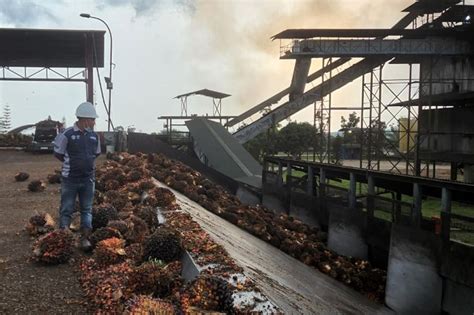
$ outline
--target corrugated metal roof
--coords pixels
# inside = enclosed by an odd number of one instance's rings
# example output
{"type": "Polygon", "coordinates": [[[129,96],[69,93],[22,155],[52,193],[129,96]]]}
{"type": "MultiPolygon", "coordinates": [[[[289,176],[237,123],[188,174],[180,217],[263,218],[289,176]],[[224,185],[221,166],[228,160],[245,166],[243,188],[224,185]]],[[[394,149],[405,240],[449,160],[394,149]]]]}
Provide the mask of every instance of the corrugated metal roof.
{"type": "Polygon", "coordinates": [[[403,36],[413,38],[421,38],[429,36],[457,36],[465,32],[465,28],[424,28],[422,29],[288,29],[273,36],[272,39],[302,39],[323,37],[352,38],[371,38],[393,36],[403,36]]]}
{"type": "Polygon", "coordinates": [[[94,44],[95,48],[94,61],[94,66],[104,67],[104,37],[105,31],[90,30],[38,29],[18,29],[4,28],[0,30],[0,66],[23,67],[85,67],[86,38],[90,38],[90,42],[94,44]]]}
{"type": "Polygon", "coordinates": [[[231,95],[215,91],[207,89],[202,89],[200,90],[176,96],[175,98],[180,98],[192,95],[201,95],[218,99],[222,99],[231,96],[231,95]]]}
{"type": "Polygon", "coordinates": [[[261,184],[262,167],[226,129],[218,123],[202,118],[196,118],[185,123],[188,128],[195,143],[196,148],[206,156],[209,166],[224,174],[238,181],[255,186],[261,184]]]}

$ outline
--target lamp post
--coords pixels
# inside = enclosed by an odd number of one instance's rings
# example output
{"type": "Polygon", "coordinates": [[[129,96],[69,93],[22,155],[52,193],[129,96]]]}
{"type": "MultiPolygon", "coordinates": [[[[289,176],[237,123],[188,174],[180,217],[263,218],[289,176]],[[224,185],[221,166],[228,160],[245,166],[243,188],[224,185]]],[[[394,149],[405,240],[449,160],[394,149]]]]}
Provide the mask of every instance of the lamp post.
{"type": "Polygon", "coordinates": [[[81,13],[80,16],[84,18],[89,18],[98,20],[103,23],[106,27],[109,33],[110,39],[110,53],[109,62],[110,60],[109,67],[109,77],[105,77],[106,84],[107,88],[109,91],[108,104],[108,108],[107,112],[108,116],[108,131],[110,131],[111,123],[111,98],[113,86],[112,79],[112,47],[113,49],[112,33],[107,23],[102,19],[91,15],[87,13],[81,13]]]}

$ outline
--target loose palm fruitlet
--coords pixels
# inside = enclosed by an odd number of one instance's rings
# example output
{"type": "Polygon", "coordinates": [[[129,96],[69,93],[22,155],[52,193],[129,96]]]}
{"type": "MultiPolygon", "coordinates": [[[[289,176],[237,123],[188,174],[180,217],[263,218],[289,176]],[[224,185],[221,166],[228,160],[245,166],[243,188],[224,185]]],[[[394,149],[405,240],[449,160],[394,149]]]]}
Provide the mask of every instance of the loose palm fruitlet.
{"type": "Polygon", "coordinates": [[[20,182],[25,181],[29,178],[29,174],[25,172],[20,172],[15,175],[15,180],[20,182]]]}
{"type": "Polygon", "coordinates": [[[224,312],[227,314],[234,314],[232,291],[228,283],[224,280],[216,277],[208,276],[201,276],[193,281],[189,289],[189,305],[203,310],[210,311],[224,312]]]}
{"type": "Polygon", "coordinates": [[[33,253],[32,260],[38,262],[49,264],[59,264],[67,262],[71,257],[73,250],[73,244],[74,240],[71,232],[63,230],[56,230],[45,235],[38,239],[33,245],[33,253]]]}
{"type": "Polygon", "coordinates": [[[141,315],[145,314],[158,315],[170,315],[175,314],[175,310],[173,305],[171,303],[145,295],[139,295],[135,296],[126,302],[127,308],[124,314],[129,315],[141,315]]]}
{"type": "Polygon", "coordinates": [[[179,236],[171,231],[163,228],[157,230],[145,240],[144,245],[144,260],[153,259],[162,260],[168,262],[179,259],[182,253],[182,249],[181,240],[179,236]]]}
{"type": "Polygon", "coordinates": [[[97,263],[101,265],[110,265],[123,262],[126,257],[126,253],[124,249],[124,244],[125,244],[124,240],[114,237],[107,239],[103,240],[97,243],[94,252],[94,257],[97,263]]]}
{"type": "Polygon", "coordinates": [[[26,227],[26,231],[31,235],[33,236],[50,232],[54,230],[55,222],[51,215],[47,213],[37,213],[30,218],[28,223],[26,227]]]}
{"type": "Polygon", "coordinates": [[[118,218],[118,213],[116,209],[111,205],[103,205],[101,206],[93,209],[92,214],[93,215],[92,222],[93,230],[103,227],[107,226],[108,222],[113,220],[117,220],[118,218]]]}
{"type": "Polygon", "coordinates": [[[111,227],[107,226],[108,227],[103,227],[98,229],[93,232],[89,239],[93,247],[95,247],[100,241],[114,237],[121,239],[123,238],[121,233],[117,230],[111,227]]]}
{"type": "Polygon", "coordinates": [[[28,190],[32,192],[41,192],[45,190],[46,186],[44,182],[40,180],[33,180],[35,181],[31,181],[28,186],[28,190]]]}

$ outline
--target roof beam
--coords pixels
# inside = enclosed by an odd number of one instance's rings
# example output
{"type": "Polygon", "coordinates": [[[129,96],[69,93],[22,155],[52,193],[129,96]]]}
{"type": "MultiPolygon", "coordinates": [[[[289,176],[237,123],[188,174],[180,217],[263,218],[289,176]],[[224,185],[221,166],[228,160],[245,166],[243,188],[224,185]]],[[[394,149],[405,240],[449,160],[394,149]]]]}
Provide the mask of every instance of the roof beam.
{"type": "Polygon", "coordinates": [[[342,40],[338,39],[330,40],[324,40],[320,39],[314,40],[302,40],[294,43],[282,52],[281,59],[308,58],[339,57],[362,57],[388,55],[393,57],[397,56],[442,55],[473,55],[474,51],[469,42],[453,39],[443,38],[410,39],[402,38],[397,40],[377,39],[360,39],[342,40]]]}

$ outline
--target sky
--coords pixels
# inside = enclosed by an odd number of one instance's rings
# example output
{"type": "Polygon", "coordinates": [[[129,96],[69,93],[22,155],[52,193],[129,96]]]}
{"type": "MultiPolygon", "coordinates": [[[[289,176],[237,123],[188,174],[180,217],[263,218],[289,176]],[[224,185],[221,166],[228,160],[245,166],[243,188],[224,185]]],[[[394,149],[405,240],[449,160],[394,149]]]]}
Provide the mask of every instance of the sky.
{"type": "MultiPolygon", "coordinates": [[[[132,127],[144,132],[158,132],[163,129],[163,122],[156,118],[162,115],[180,115],[180,102],[172,98],[177,95],[205,88],[233,95],[222,101],[222,115],[238,115],[290,85],[294,60],[279,60],[279,42],[270,40],[271,36],[289,28],[389,28],[403,16],[400,11],[411,4],[412,0],[162,0],[0,0],[0,27],[7,28],[89,29],[106,30],[99,21],[79,17],[80,13],[87,12],[108,22],[113,34],[113,68],[112,117],[115,126],[132,127]]],[[[57,121],[65,117],[68,126],[75,121],[74,112],[76,107],[85,100],[85,83],[0,82],[0,106],[7,104],[11,107],[12,127],[36,122],[50,116],[57,121]]],[[[361,84],[356,82],[333,94],[333,106],[360,106],[361,84]]],[[[199,114],[212,113],[212,100],[201,96],[188,98],[188,114],[199,114]]],[[[107,130],[106,115],[96,82],[95,87],[97,110],[100,117],[97,121],[97,130],[107,130]]],[[[312,108],[308,108],[291,117],[293,121],[312,121],[312,108]]],[[[105,68],[100,69],[102,78],[108,74],[108,52],[109,38],[106,34],[105,68]]],[[[342,113],[337,112],[332,123],[338,125],[342,113]]],[[[317,69],[319,61],[314,59],[312,68],[317,69]]]]}

